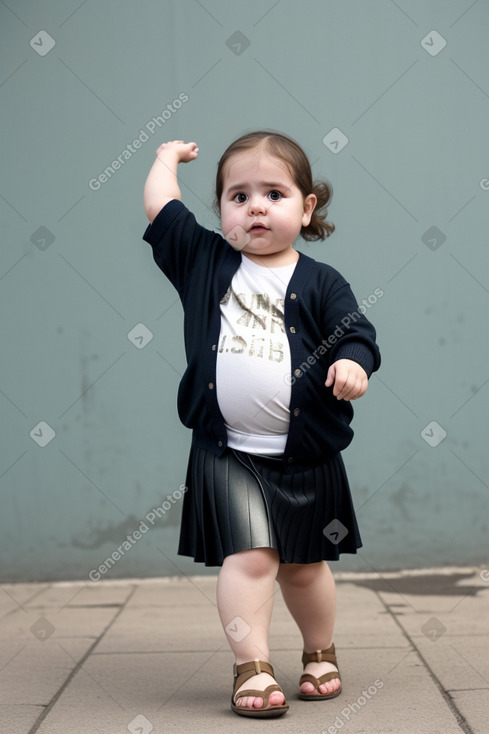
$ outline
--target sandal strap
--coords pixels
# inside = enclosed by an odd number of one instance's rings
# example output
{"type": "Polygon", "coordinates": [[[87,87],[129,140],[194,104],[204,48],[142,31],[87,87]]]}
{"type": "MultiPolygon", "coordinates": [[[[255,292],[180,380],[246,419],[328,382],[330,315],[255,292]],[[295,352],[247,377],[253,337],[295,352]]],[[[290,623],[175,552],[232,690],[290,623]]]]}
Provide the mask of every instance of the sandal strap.
{"type": "Polygon", "coordinates": [[[258,697],[263,699],[263,704],[262,709],[258,710],[263,710],[267,708],[269,702],[269,698],[272,693],[276,691],[283,693],[282,688],[277,684],[271,684],[263,690],[253,689],[248,689],[240,691],[237,695],[233,695],[233,702],[235,705],[240,698],[249,696],[258,697]]]}
{"type": "MultiPolygon", "coordinates": [[[[256,660],[237,665],[236,662],[233,667],[234,679],[234,691],[235,691],[248,680],[252,677],[261,673],[267,673],[274,677],[275,677],[272,665],[266,662],[255,659],[256,660]]],[[[248,695],[262,695],[256,693],[248,695]]]]}
{"type": "Polygon", "coordinates": [[[319,686],[331,680],[337,679],[341,680],[341,677],[338,671],[332,671],[323,675],[318,678],[310,674],[303,674],[300,679],[299,684],[300,686],[305,682],[311,682],[316,689],[319,690],[319,686]]]}
{"type": "Polygon", "coordinates": [[[302,663],[305,668],[306,663],[315,662],[327,662],[336,666],[337,668],[337,661],[335,651],[335,647],[334,642],[328,649],[324,650],[317,650],[312,653],[306,653],[304,650],[302,657],[302,663]]]}

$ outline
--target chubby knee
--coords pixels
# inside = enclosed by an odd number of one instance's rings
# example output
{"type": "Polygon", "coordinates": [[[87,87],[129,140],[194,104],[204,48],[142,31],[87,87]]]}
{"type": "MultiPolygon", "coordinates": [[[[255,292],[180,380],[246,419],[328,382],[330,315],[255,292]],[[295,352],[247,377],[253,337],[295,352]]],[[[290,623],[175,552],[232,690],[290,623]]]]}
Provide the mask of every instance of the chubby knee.
{"type": "Polygon", "coordinates": [[[275,576],[277,573],[279,562],[278,554],[276,550],[271,548],[255,548],[230,555],[225,558],[223,564],[223,569],[232,570],[235,572],[242,573],[249,577],[257,578],[262,578],[272,574],[275,576]]]}

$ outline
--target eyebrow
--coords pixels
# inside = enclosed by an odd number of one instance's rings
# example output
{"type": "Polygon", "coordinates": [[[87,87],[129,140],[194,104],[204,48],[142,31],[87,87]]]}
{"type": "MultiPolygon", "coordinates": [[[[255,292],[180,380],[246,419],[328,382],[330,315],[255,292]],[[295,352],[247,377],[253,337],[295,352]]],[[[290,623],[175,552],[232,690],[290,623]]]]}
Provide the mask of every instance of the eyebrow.
{"type": "MultiPolygon", "coordinates": [[[[281,188],[283,189],[290,188],[283,183],[271,182],[261,182],[260,186],[261,185],[266,188],[281,188]]],[[[233,193],[231,192],[242,190],[247,188],[248,184],[243,183],[241,184],[237,184],[225,189],[226,193],[233,193]]]]}

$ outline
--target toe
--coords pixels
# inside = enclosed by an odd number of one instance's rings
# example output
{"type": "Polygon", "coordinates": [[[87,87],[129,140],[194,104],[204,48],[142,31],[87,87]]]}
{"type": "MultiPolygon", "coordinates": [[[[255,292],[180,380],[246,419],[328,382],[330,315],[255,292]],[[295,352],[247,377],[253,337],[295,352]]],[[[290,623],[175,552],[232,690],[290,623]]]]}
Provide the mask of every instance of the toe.
{"type": "MultiPolygon", "coordinates": [[[[312,696],[315,695],[332,695],[338,692],[341,688],[341,682],[339,678],[331,678],[333,679],[320,684],[317,689],[309,680],[302,683],[300,687],[301,693],[312,696]]],[[[338,674],[337,668],[333,665],[325,661],[320,663],[312,662],[306,665],[303,671],[319,679],[324,675],[331,673],[338,674]]]]}
{"type": "MultiPolygon", "coordinates": [[[[263,698],[257,697],[247,696],[249,697],[242,697],[238,699],[237,704],[239,707],[246,708],[252,708],[259,709],[263,708],[263,698]]],[[[285,698],[282,692],[276,691],[270,694],[268,702],[268,706],[279,706],[285,704],[285,698]]]]}
{"type": "Polygon", "coordinates": [[[335,678],[319,686],[319,691],[325,695],[329,695],[335,693],[340,689],[341,683],[339,679],[335,678]]]}
{"type": "Polygon", "coordinates": [[[308,695],[313,695],[317,693],[316,689],[310,681],[305,681],[307,682],[302,683],[300,687],[301,693],[308,695]]]}
{"type": "MultiPolygon", "coordinates": [[[[256,689],[257,694],[260,690],[264,690],[269,685],[276,682],[269,674],[263,673],[249,679],[240,689],[251,688],[256,689]]],[[[235,695],[237,706],[243,708],[260,709],[264,708],[264,701],[263,697],[257,696],[243,696],[239,697],[239,688],[235,695]]],[[[268,698],[267,707],[278,706],[285,704],[285,697],[282,691],[273,691],[268,698]]]]}
{"type": "Polygon", "coordinates": [[[285,702],[285,698],[284,694],[279,691],[275,691],[270,694],[269,699],[269,705],[272,706],[279,706],[284,704],[285,702]]]}
{"type": "Polygon", "coordinates": [[[263,699],[260,697],[246,696],[238,699],[237,706],[244,708],[254,708],[258,709],[262,708],[263,704],[263,699]]]}

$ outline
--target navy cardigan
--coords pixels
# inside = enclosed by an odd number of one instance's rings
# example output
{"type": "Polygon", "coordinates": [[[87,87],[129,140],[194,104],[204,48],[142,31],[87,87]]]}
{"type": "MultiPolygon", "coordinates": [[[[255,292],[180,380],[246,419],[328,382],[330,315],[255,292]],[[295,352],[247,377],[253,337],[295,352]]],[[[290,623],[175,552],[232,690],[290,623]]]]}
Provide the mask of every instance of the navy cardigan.
{"type": "MultiPolygon", "coordinates": [[[[291,374],[283,377],[291,383],[290,422],[287,441],[282,461],[287,472],[322,463],[348,446],[354,436],[350,425],[353,415],[351,403],[334,397],[331,389],[324,385],[329,366],[338,359],[347,358],[358,362],[369,375],[380,366],[380,353],[375,341],[375,329],[359,308],[348,283],[335,269],[299,252],[299,257],[287,290],[284,307],[284,321],[291,354],[291,374]]],[[[142,238],[152,246],[154,260],[178,291],[184,310],[184,337],[187,366],[178,390],[178,413],[183,424],[193,430],[193,443],[219,456],[227,449],[227,433],[216,395],[216,369],[217,347],[220,330],[220,302],[230,286],[232,278],[241,263],[242,254],[230,246],[222,236],[199,225],[192,214],[180,200],[170,200],[147,228],[142,238]]]]}

